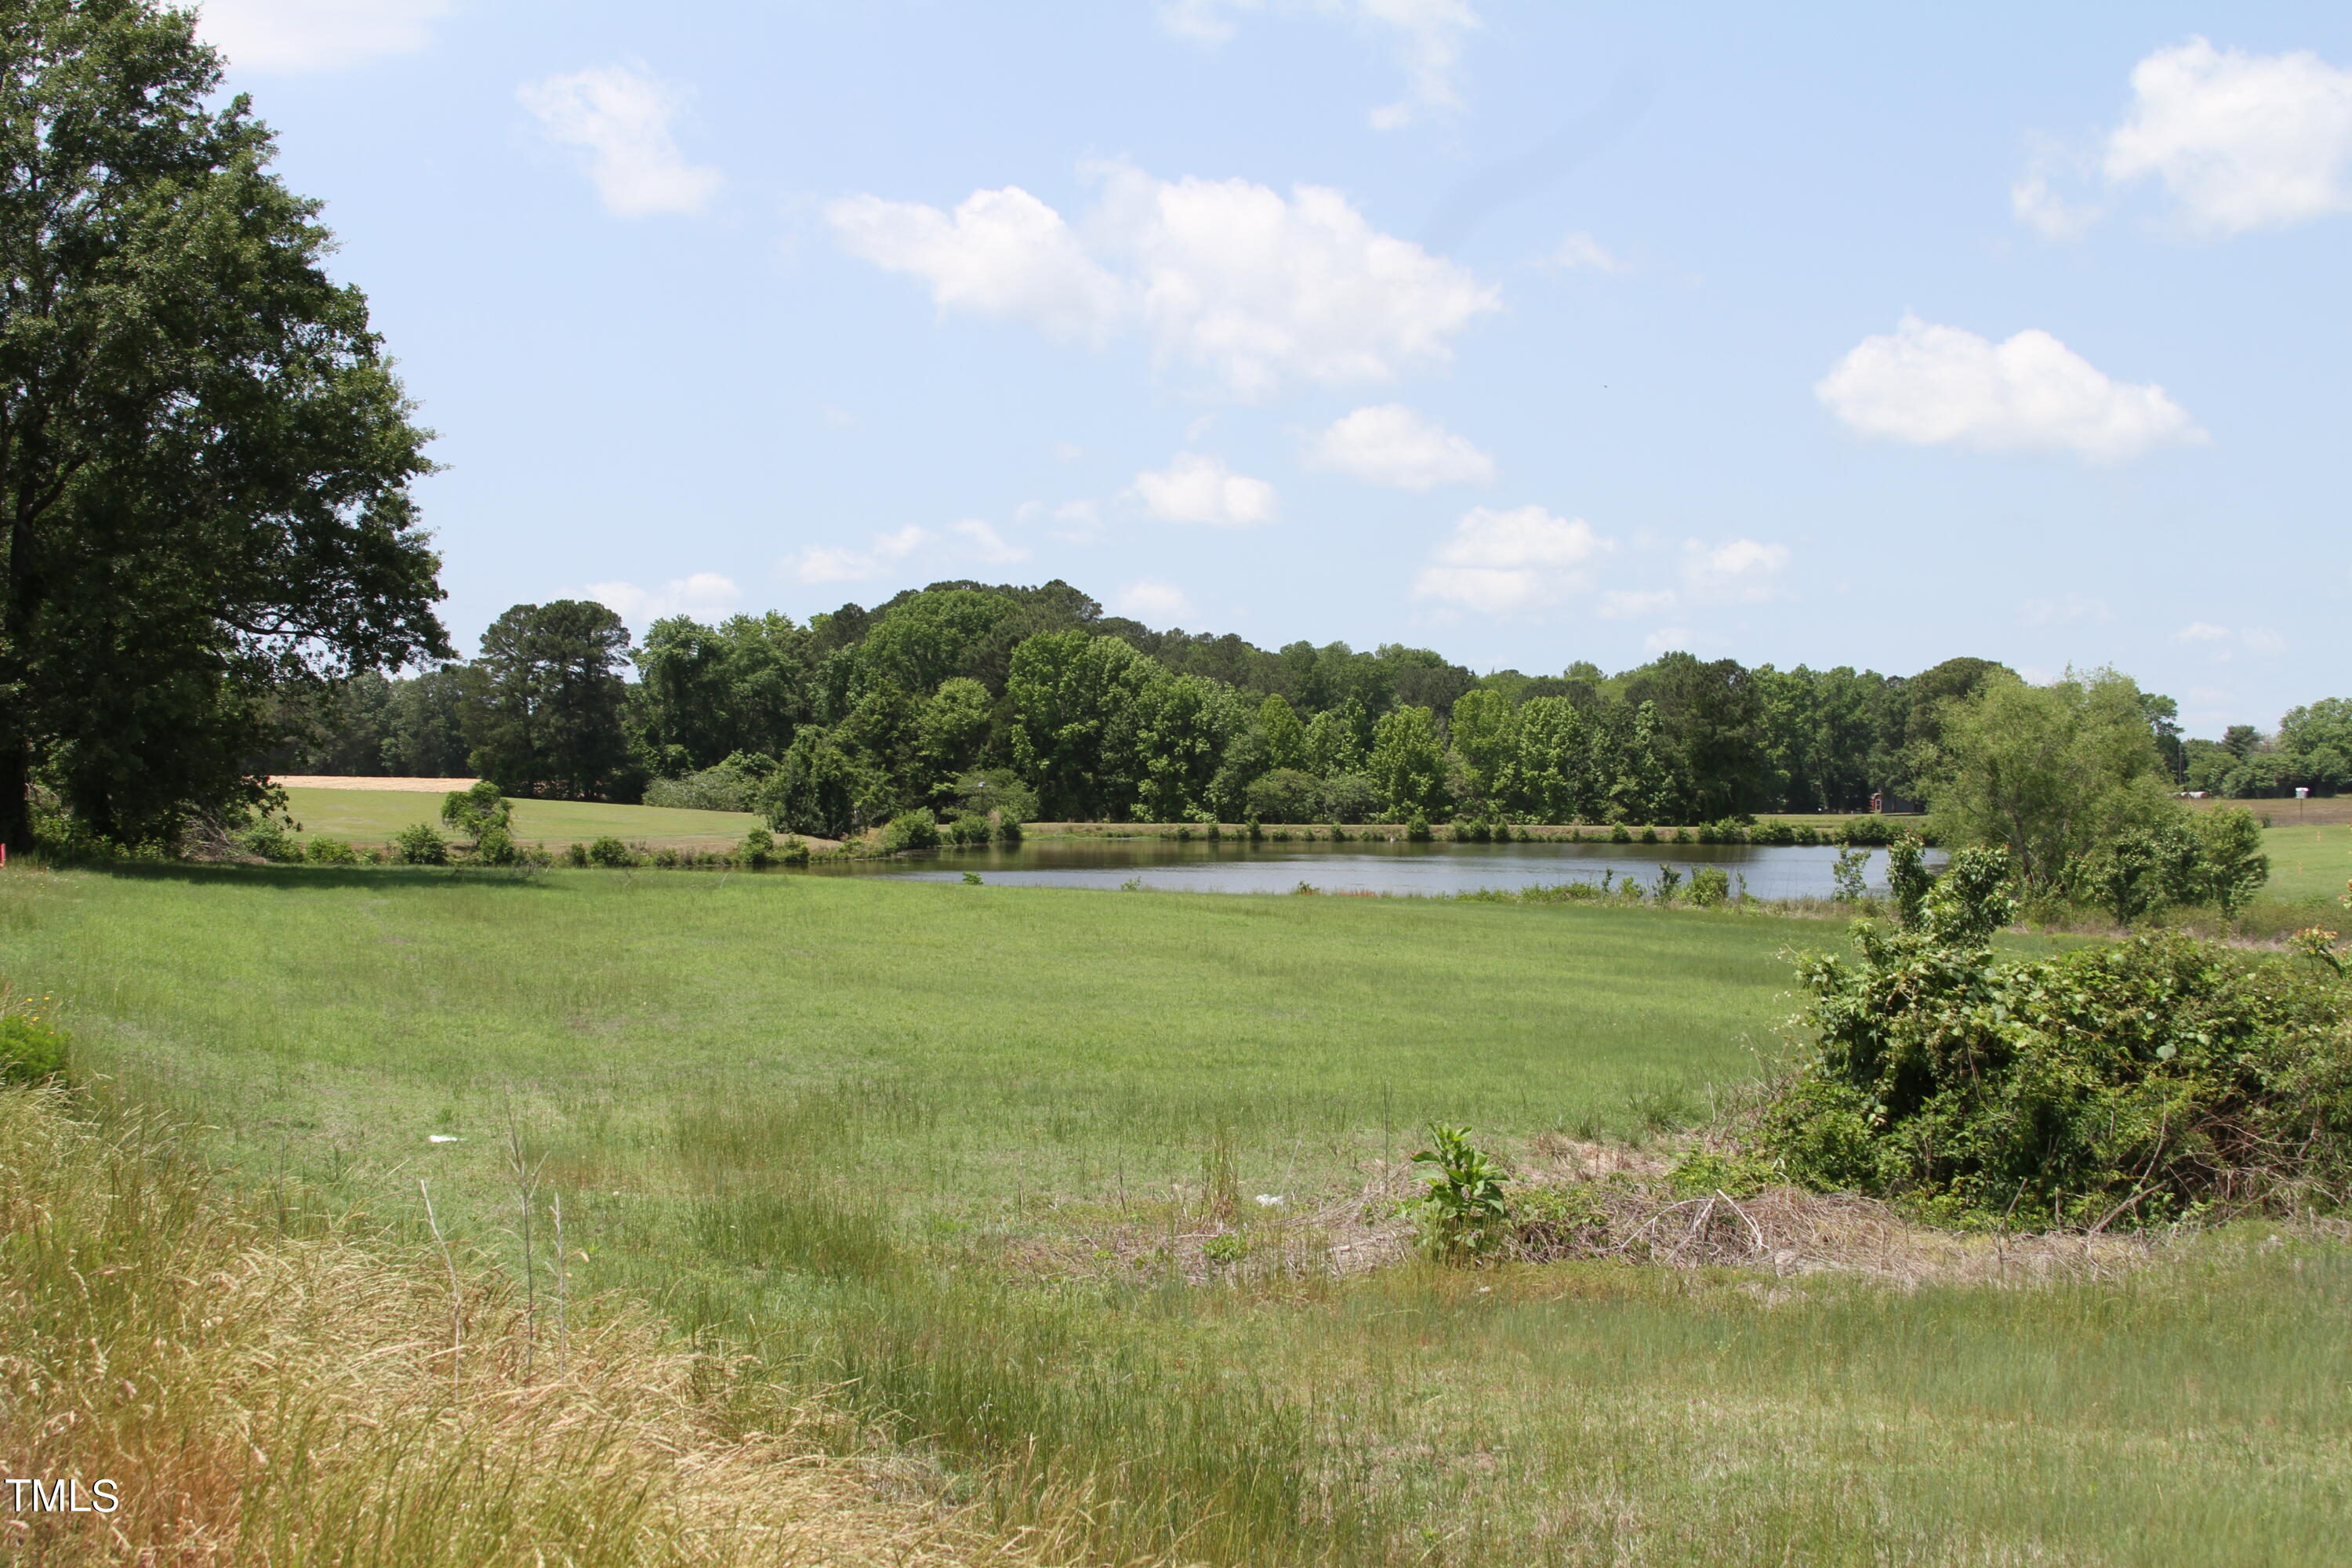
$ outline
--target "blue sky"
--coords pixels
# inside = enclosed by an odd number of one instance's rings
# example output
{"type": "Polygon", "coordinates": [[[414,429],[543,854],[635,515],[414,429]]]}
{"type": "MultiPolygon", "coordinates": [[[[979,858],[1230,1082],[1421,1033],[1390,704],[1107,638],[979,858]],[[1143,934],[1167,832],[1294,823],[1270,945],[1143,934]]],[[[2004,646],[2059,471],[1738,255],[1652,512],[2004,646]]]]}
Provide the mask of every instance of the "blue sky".
{"type": "Polygon", "coordinates": [[[1659,650],[1908,672],[1960,653],[2000,658],[2034,676],[2109,663],[2176,697],[2198,733],[2352,689],[2343,630],[2351,617],[2352,11],[2337,6],[1587,7],[1481,0],[1201,0],[1023,6],[509,0],[208,0],[204,23],[342,241],[338,273],[365,289],[446,468],[423,488],[462,645],[509,603],[594,592],[641,626],[664,611],[822,610],[945,577],[1072,582],[1147,622],[1282,641],[1423,642],[1478,668],[1630,667],[1659,650]]]}

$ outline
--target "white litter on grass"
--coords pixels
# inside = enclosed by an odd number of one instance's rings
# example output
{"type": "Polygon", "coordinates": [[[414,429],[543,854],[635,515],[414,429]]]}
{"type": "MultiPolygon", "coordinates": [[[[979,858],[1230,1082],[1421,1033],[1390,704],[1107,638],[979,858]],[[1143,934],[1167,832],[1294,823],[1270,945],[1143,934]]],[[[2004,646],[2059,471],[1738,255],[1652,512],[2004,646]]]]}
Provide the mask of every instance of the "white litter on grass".
{"type": "Polygon", "coordinates": [[[436,1134],[427,1134],[427,1142],[436,1144],[451,1143],[461,1141],[457,1135],[436,1134]]]}
{"type": "Polygon", "coordinates": [[[1255,1202],[1263,1208],[1281,1205],[1286,1202],[1285,1196],[1278,1194],[1260,1194],[1255,1195],[1255,1202]]]}

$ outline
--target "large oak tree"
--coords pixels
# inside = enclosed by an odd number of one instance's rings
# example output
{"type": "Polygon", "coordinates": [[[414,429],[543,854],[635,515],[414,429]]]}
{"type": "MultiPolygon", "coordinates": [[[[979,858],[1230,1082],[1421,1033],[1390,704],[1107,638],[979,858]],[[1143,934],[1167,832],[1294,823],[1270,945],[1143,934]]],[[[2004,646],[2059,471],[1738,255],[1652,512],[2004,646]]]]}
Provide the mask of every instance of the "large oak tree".
{"type": "Polygon", "coordinates": [[[416,521],[409,489],[431,464],[358,290],[332,283],[322,267],[332,245],[317,209],[269,173],[273,137],[241,96],[221,103],[219,59],[194,38],[190,15],[145,0],[0,0],[0,838],[17,847],[29,839],[28,785],[46,784],[86,831],[120,839],[172,837],[188,813],[258,798],[253,766],[301,707],[284,689],[450,652],[434,612],[437,563],[416,521]]]}

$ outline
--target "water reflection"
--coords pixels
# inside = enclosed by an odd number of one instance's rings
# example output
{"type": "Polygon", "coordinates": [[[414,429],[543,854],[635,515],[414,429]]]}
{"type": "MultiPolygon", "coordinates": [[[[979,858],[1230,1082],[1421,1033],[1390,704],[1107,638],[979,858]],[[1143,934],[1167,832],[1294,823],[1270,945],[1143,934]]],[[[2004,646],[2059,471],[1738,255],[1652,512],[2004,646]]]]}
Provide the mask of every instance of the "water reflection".
{"type": "MultiPolygon", "coordinates": [[[[1435,895],[1611,879],[1654,886],[1662,864],[1688,877],[1698,867],[1721,867],[1750,897],[1771,900],[1832,896],[1837,847],[1614,844],[1606,843],[1413,844],[1386,840],[1185,843],[1161,838],[1117,839],[1039,837],[1012,848],[998,847],[822,866],[815,874],[876,876],[955,881],[970,870],[994,883],[1116,889],[1132,881],[1164,891],[1291,892],[1302,881],[1329,892],[1435,895]]],[[[1885,888],[1885,855],[1874,850],[1866,872],[1873,889],[1885,888]]]]}

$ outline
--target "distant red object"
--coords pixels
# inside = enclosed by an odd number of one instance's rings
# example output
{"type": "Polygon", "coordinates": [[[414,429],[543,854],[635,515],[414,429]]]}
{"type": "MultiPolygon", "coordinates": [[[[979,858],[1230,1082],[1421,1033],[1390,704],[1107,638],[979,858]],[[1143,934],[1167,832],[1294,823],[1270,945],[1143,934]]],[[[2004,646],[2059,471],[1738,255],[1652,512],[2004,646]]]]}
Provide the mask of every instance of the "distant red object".
{"type": "Polygon", "coordinates": [[[1870,801],[1870,812],[1874,813],[1883,813],[1885,809],[1883,792],[1874,792],[1870,801]]]}

